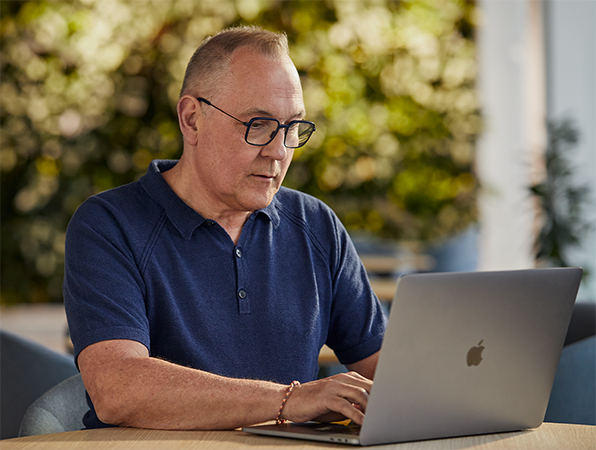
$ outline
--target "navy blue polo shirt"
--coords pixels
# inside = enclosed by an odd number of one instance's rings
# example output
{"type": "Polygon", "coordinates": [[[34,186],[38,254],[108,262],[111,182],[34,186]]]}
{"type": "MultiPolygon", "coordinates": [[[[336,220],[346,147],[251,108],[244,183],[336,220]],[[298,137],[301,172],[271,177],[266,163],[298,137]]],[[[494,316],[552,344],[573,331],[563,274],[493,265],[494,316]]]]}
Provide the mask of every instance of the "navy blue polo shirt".
{"type": "MultiPolygon", "coordinates": [[[[324,343],[332,348],[343,365],[367,358],[380,349],[386,320],[349,236],[335,214],[319,199],[282,187],[269,206],[252,214],[245,223],[237,246],[217,223],[196,213],[173,192],[161,174],[175,165],[177,161],[154,161],[139,181],[93,196],[83,203],[72,218],[67,231],[64,294],[68,322],[76,356],[87,346],[103,340],[126,339],[138,341],[147,347],[151,356],[225,376],[266,380],[287,384],[294,380],[306,382],[316,379],[318,371],[318,354],[324,343]]],[[[85,422],[92,427],[98,419],[93,417],[85,422]]]]}

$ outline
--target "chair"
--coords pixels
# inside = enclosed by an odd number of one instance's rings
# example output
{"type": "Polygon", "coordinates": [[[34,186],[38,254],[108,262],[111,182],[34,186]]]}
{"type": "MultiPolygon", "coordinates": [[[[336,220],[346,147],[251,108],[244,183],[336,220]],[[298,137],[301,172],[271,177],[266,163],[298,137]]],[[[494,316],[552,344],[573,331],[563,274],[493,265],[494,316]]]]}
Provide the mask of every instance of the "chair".
{"type": "Polygon", "coordinates": [[[574,307],[564,345],[566,346],[580,340],[596,335],[596,302],[584,300],[585,301],[577,301],[574,307]]]}
{"type": "Polygon", "coordinates": [[[596,425],[596,335],[575,342],[564,347],[562,352],[549,402],[544,420],[548,422],[571,423],[575,424],[596,425]]]}
{"type": "Polygon", "coordinates": [[[89,407],[86,401],[85,388],[80,374],[76,374],[52,388],[38,399],[27,409],[20,428],[19,436],[27,436],[80,430],[84,428],[82,420],[89,407]]]}
{"type": "Polygon", "coordinates": [[[71,355],[63,354],[51,350],[41,345],[0,329],[0,420],[1,426],[0,439],[17,437],[23,416],[30,405],[44,393],[57,384],[71,376],[78,373],[71,355]]]}

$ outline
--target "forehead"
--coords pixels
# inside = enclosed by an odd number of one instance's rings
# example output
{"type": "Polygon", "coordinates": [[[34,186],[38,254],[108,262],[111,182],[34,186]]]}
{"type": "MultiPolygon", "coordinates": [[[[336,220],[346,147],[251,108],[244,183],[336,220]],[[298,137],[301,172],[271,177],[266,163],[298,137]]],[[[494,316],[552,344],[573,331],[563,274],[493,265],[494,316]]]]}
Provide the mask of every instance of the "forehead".
{"type": "Polygon", "coordinates": [[[232,107],[240,113],[247,111],[266,111],[276,117],[291,117],[304,114],[304,106],[300,81],[297,71],[289,56],[285,55],[273,58],[262,54],[248,47],[241,47],[232,54],[229,70],[222,80],[218,102],[227,107],[232,107]]]}

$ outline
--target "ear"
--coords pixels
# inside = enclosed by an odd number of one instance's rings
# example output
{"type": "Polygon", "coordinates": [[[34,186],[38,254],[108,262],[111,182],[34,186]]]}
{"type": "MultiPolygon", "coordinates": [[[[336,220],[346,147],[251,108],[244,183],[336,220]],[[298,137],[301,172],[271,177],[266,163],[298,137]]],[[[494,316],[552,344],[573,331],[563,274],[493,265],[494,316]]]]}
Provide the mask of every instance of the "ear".
{"type": "Polygon", "coordinates": [[[190,96],[186,95],[179,99],[177,106],[178,120],[181,131],[184,137],[184,141],[190,145],[194,145],[198,144],[197,123],[200,105],[197,99],[190,96]]]}

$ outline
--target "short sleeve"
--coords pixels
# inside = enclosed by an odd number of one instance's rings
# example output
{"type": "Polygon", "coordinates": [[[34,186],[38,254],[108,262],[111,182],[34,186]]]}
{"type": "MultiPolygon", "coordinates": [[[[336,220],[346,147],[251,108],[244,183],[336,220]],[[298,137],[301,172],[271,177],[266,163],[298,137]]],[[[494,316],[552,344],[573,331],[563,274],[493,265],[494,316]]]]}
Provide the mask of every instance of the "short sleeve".
{"type": "Polygon", "coordinates": [[[144,283],[133,251],[131,239],[123,230],[126,224],[126,219],[124,214],[104,199],[97,197],[91,197],[79,208],[71,220],[67,229],[65,253],[65,274],[63,292],[70,334],[74,345],[75,358],[87,346],[100,341],[114,339],[128,339],[137,341],[150,348],[149,327],[144,300],[144,283]]]}
{"type": "Polygon", "coordinates": [[[379,301],[372,289],[365,269],[359,257],[352,241],[344,227],[334,214],[336,241],[335,255],[332,260],[333,282],[333,305],[331,313],[330,328],[327,345],[333,349],[341,364],[351,364],[366,358],[380,350],[386,325],[386,317],[379,301]]]}

